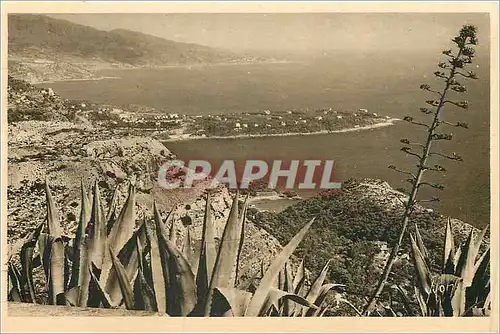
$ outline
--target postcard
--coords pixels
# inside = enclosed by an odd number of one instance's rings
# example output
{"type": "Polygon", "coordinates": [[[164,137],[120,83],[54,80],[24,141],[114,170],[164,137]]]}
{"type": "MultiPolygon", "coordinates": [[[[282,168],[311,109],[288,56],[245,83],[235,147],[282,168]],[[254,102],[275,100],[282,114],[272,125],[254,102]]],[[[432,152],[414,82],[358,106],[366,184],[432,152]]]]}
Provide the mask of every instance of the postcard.
{"type": "Polygon", "coordinates": [[[5,2],[2,10],[2,332],[498,332],[498,5],[494,2],[352,2],[5,2]]]}

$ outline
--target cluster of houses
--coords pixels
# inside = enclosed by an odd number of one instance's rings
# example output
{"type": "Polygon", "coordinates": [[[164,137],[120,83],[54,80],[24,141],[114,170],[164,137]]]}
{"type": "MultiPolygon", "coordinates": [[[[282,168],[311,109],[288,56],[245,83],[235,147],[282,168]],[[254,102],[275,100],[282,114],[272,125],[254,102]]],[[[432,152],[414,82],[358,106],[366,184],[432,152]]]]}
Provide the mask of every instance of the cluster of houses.
{"type": "MultiPolygon", "coordinates": [[[[340,112],[331,108],[311,111],[307,110],[298,111],[294,110],[276,111],[267,110],[257,113],[249,113],[218,115],[181,115],[177,113],[155,112],[133,112],[115,108],[100,107],[97,112],[110,116],[108,121],[112,127],[137,128],[162,131],[171,129],[176,131],[180,130],[185,134],[205,137],[214,136],[222,136],[234,134],[258,134],[308,132],[334,129],[338,127],[358,127],[367,120],[379,117],[376,113],[369,113],[368,109],[359,109],[355,112],[340,112]]],[[[85,109],[82,103],[81,109],[85,109]]]]}
{"type": "MultiPolygon", "coordinates": [[[[278,112],[276,116],[272,116],[273,113],[269,110],[264,110],[262,115],[269,116],[265,119],[271,122],[274,118],[281,121],[277,123],[279,124],[274,124],[274,126],[280,127],[284,127],[296,125],[303,125],[309,123],[307,122],[313,120],[319,122],[326,120],[328,116],[334,114],[338,120],[342,120],[344,116],[339,114],[339,112],[330,108],[326,110],[322,110],[322,115],[316,116],[311,118],[299,116],[297,120],[293,117],[286,117],[285,115],[285,120],[283,120],[282,112],[278,112]]],[[[258,128],[262,126],[269,128],[273,127],[273,124],[268,123],[264,124],[260,124],[257,122],[253,123],[245,122],[242,116],[241,118],[238,117],[234,123],[233,131],[238,132],[243,129],[252,128],[258,128]]],[[[362,108],[358,109],[357,113],[353,113],[352,116],[356,117],[358,113],[367,115],[369,114],[368,109],[362,108]]],[[[222,118],[217,116],[217,120],[222,121],[227,121],[226,117],[222,118]]],[[[286,112],[287,115],[292,115],[294,112],[288,109],[286,112]]],[[[378,117],[377,113],[372,113],[371,116],[378,117]]],[[[355,127],[359,127],[359,125],[355,125],[355,127]]],[[[249,114],[243,114],[246,115],[251,115],[249,114]]]]}

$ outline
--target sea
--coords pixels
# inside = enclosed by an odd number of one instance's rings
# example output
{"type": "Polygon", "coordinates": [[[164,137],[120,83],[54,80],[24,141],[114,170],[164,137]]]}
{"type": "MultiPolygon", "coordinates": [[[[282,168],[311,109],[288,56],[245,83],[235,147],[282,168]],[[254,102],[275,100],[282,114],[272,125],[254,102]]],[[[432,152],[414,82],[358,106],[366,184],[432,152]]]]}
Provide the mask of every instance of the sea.
{"type": "MultiPolygon", "coordinates": [[[[439,90],[443,83],[433,75],[437,62],[444,60],[439,53],[346,53],[339,52],[320,57],[313,57],[289,62],[273,63],[178,66],[150,69],[121,69],[103,70],[98,74],[111,79],[46,83],[39,86],[50,87],[64,98],[86,100],[126,107],[132,104],[153,107],[163,112],[196,115],[254,112],[266,110],[313,110],[325,108],[355,112],[362,108],[381,116],[401,118],[408,115],[419,121],[430,121],[429,117],[420,112],[419,108],[427,106],[425,101],[437,97],[419,88],[421,84],[427,83],[439,90]]],[[[403,137],[416,142],[426,137],[426,128],[400,121],[391,126],[355,132],[306,136],[191,140],[165,143],[167,147],[181,159],[204,159],[218,162],[229,159],[240,161],[257,158],[267,160],[315,159],[335,161],[335,174],[342,180],[353,178],[377,178],[386,181],[395,188],[408,187],[407,176],[390,169],[388,165],[411,171],[415,169],[417,160],[400,150],[403,137]]],[[[444,132],[453,134],[453,140],[436,142],[433,149],[448,154],[455,153],[463,157],[463,162],[435,158],[431,163],[445,166],[446,172],[426,172],[428,182],[440,182],[445,190],[422,187],[420,199],[438,196],[440,201],[431,205],[434,209],[478,227],[486,226],[490,220],[490,106],[489,61],[485,56],[472,66],[481,78],[465,83],[469,90],[464,97],[452,91],[449,98],[469,100],[469,110],[447,107],[443,111],[443,119],[449,122],[468,122],[469,129],[442,126],[444,132]]],[[[302,197],[314,196],[316,191],[298,191],[302,197]]]]}

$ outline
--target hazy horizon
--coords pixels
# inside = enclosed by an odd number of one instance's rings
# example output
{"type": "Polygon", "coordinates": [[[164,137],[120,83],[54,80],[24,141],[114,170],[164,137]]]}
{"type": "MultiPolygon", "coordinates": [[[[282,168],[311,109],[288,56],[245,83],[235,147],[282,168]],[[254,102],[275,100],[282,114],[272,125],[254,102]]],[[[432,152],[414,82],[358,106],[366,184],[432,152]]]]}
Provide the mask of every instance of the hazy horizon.
{"type": "Polygon", "coordinates": [[[482,13],[302,13],[296,14],[278,13],[262,14],[258,13],[246,14],[214,14],[210,13],[168,14],[82,14],[46,14],[52,17],[90,26],[101,30],[126,29],[153,35],[178,42],[195,43],[217,48],[229,49],[235,51],[306,52],[316,53],[329,50],[386,51],[396,50],[407,51],[433,51],[440,50],[450,44],[450,37],[455,35],[463,24],[475,24],[478,28],[479,41],[478,52],[489,44],[483,42],[489,40],[489,15],[482,13]]]}

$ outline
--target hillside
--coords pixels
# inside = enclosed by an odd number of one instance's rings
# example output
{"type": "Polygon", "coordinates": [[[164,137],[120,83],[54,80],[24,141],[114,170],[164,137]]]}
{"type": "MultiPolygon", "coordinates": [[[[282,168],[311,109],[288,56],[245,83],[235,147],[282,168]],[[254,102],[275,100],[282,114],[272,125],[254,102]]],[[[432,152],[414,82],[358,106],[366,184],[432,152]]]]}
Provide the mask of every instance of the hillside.
{"type": "MultiPolygon", "coordinates": [[[[352,179],[343,183],[342,189],[325,192],[319,196],[307,199],[289,207],[280,213],[260,212],[254,209],[249,211],[249,221],[269,232],[281,242],[288,240],[301,228],[301,222],[316,217],[314,226],[296,252],[299,258],[305,257],[305,264],[315,273],[319,272],[328,259],[333,259],[332,267],[329,273],[330,282],[345,284],[352,301],[362,308],[365,298],[371,295],[390,252],[390,247],[397,241],[401,228],[401,219],[404,209],[402,202],[408,197],[393,189],[388,183],[381,180],[368,179],[356,180],[352,179]]],[[[419,227],[424,243],[428,248],[432,257],[434,270],[440,269],[445,225],[448,218],[422,206],[418,206],[410,220],[409,228],[412,233],[416,223],[419,227]]],[[[409,242],[405,239],[391,277],[391,284],[398,284],[412,295],[414,270],[410,258],[409,242]]],[[[459,220],[451,219],[456,244],[463,243],[471,230],[478,231],[474,227],[459,220]]]]}
{"type": "Polygon", "coordinates": [[[247,61],[250,59],[224,50],[219,50],[196,44],[177,42],[133,31],[118,29],[110,31],[105,31],[42,15],[22,14],[11,14],[8,18],[8,39],[9,69],[12,75],[35,82],[51,80],[94,78],[94,71],[102,68],[155,66],[197,64],[209,64],[229,62],[247,61]]]}

